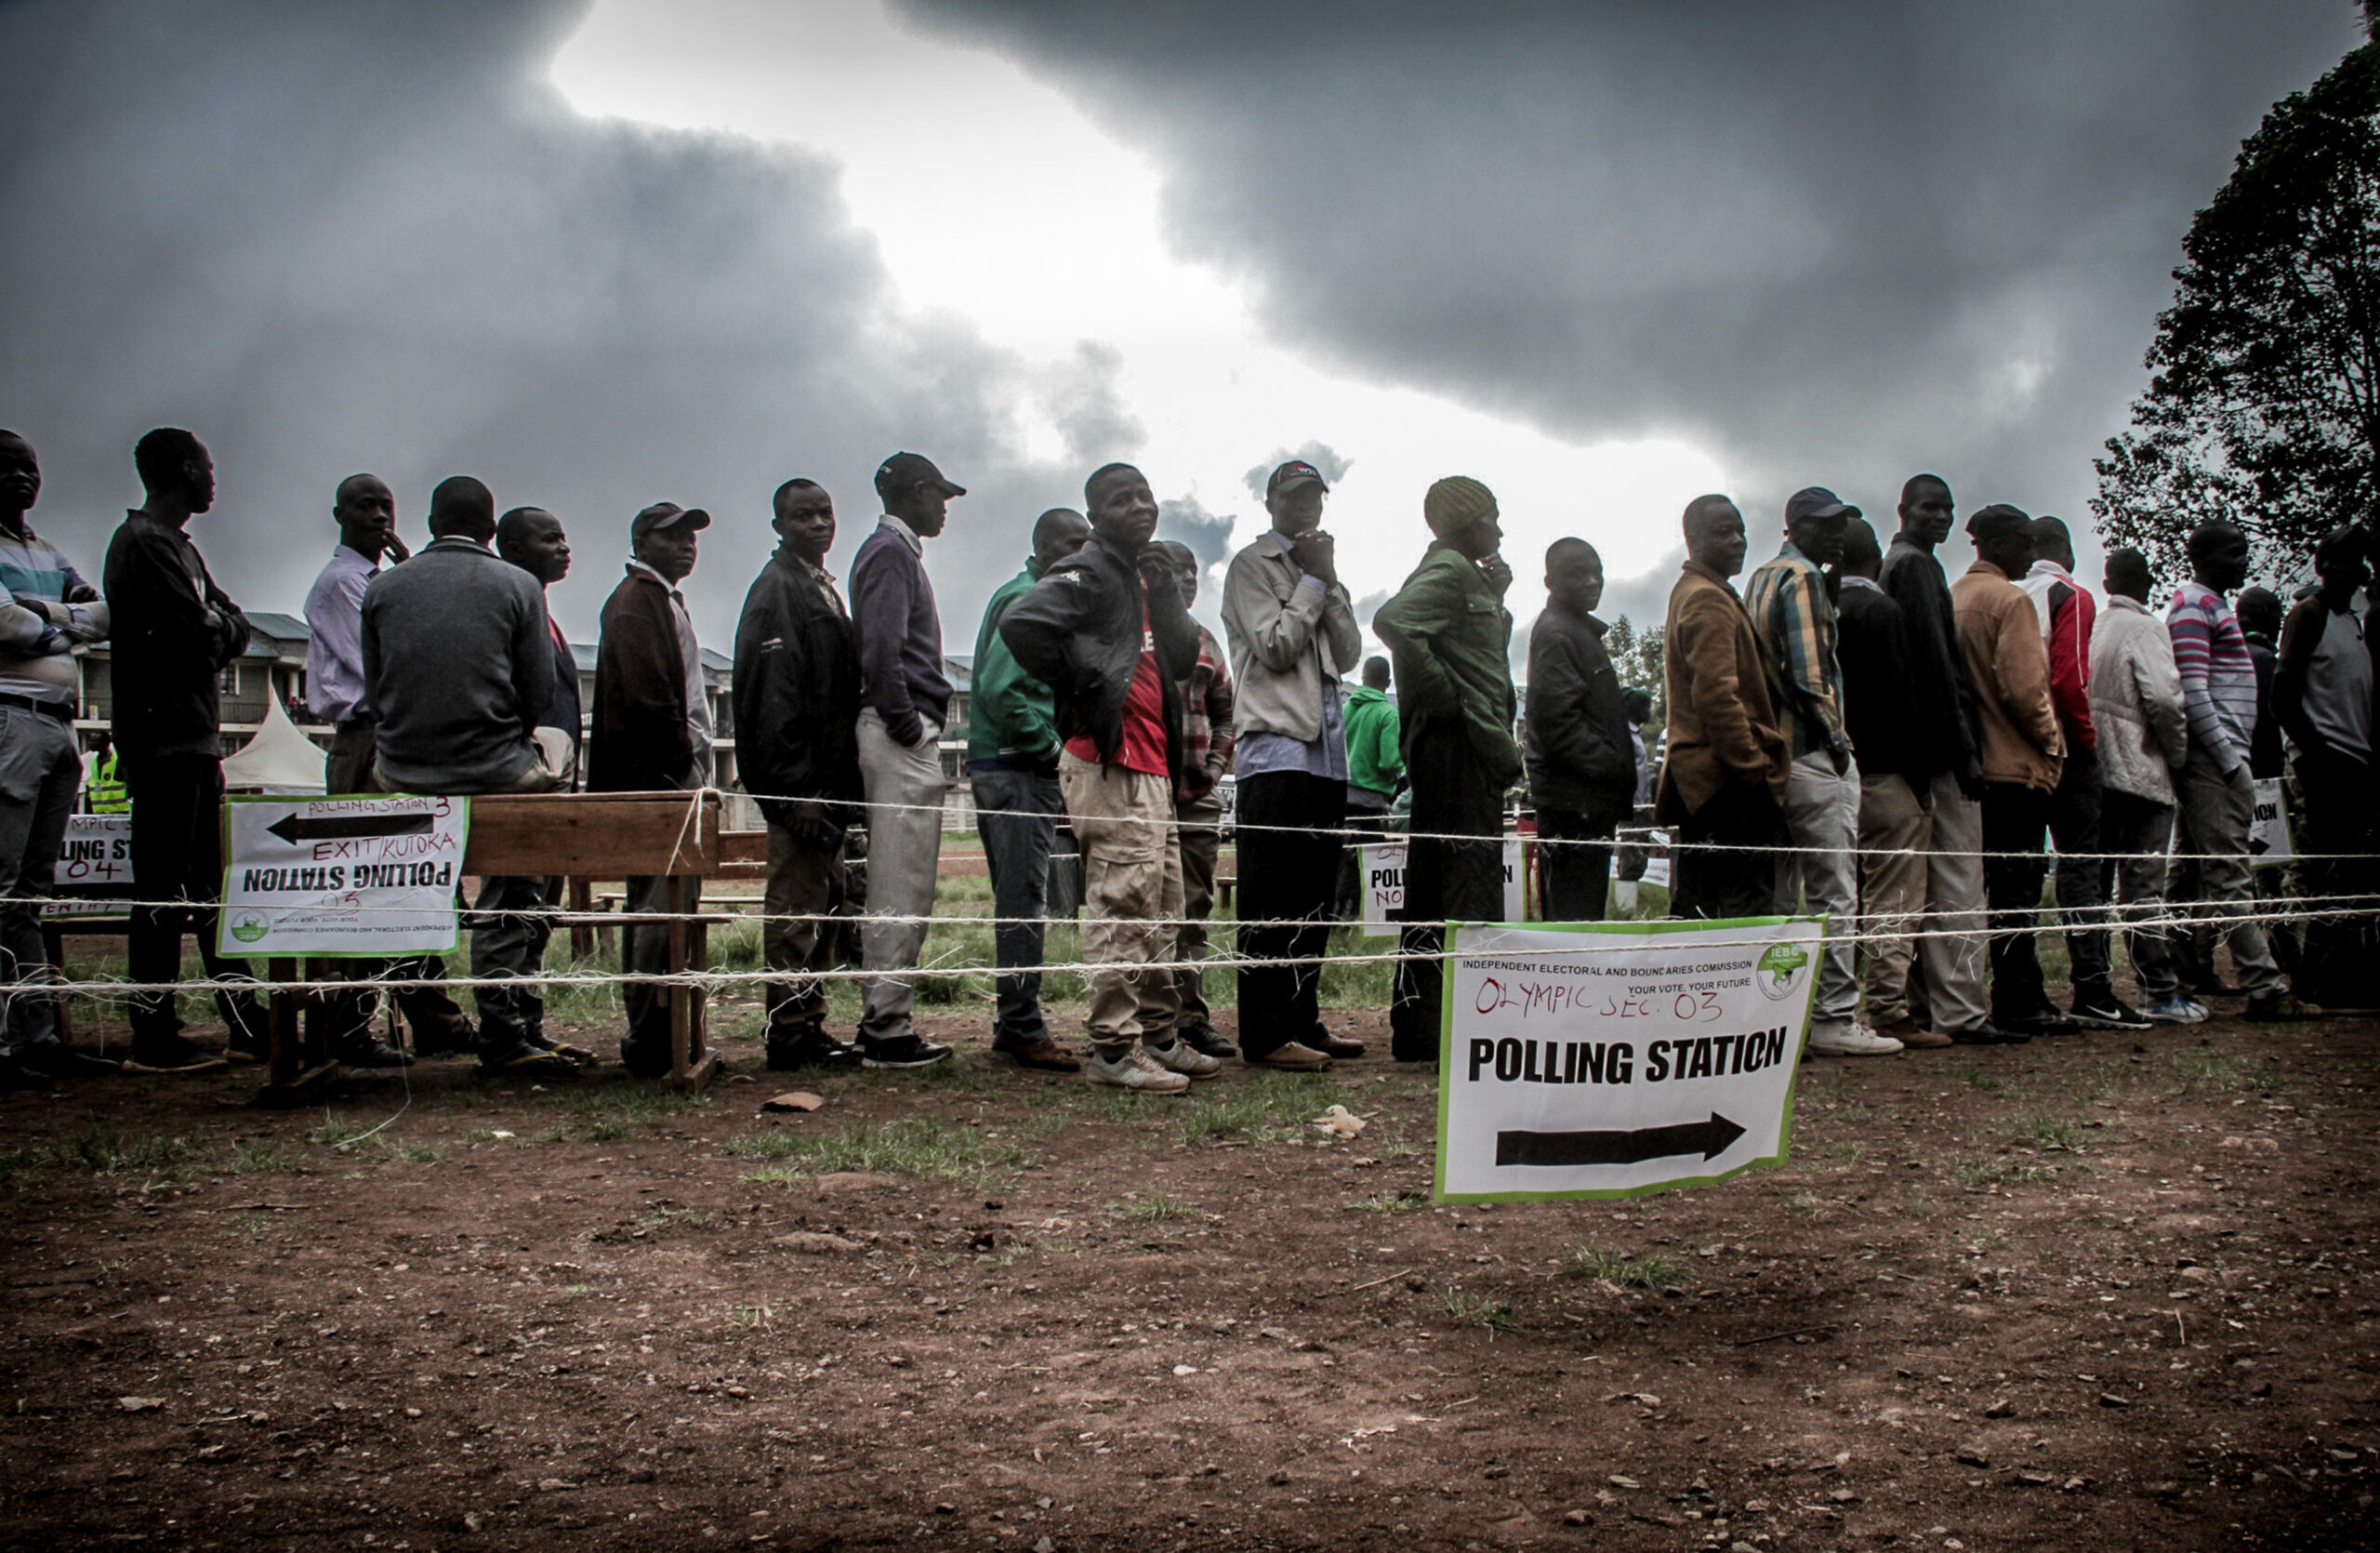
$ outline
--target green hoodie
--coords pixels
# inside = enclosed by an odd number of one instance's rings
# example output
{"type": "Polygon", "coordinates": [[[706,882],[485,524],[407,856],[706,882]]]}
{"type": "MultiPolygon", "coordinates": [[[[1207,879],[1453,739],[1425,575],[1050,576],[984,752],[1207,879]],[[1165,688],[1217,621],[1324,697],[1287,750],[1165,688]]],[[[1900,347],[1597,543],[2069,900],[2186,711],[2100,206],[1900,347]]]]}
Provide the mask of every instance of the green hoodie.
{"type": "Polygon", "coordinates": [[[1343,712],[1345,738],[1351,784],[1387,796],[1393,795],[1403,774],[1398,710],[1383,691],[1368,686],[1357,686],[1346,693],[1343,712]]]}
{"type": "Polygon", "coordinates": [[[1043,569],[1037,559],[1028,559],[1025,570],[1003,585],[988,601],[979,632],[972,670],[968,759],[971,765],[983,763],[1019,767],[1055,763],[1060,743],[1055,724],[1053,694],[1047,684],[1025,672],[997,629],[1007,609],[1039,580],[1043,569]]]}

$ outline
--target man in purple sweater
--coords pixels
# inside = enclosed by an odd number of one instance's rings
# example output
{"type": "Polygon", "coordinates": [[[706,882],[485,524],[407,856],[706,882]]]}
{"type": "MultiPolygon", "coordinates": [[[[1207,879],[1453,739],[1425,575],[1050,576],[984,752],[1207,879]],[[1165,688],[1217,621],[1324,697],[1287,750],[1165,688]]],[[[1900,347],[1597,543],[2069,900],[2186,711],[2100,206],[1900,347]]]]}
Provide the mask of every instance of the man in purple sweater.
{"type": "Polygon", "coordinates": [[[912,1023],[914,986],[906,975],[918,962],[934,904],[945,781],[938,746],[953,688],[944,670],[941,630],[933,589],[921,564],[923,542],[944,532],[948,499],[966,493],[920,455],[903,451],[885,460],[874,476],[885,514],[853,559],[849,583],[850,606],[858,644],[863,689],[857,739],[868,834],[866,918],[861,932],[865,1002],[857,1037],[866,1067],[920,1068],[949,1056],[950,1047],[918,1037],[912,1023]]]}

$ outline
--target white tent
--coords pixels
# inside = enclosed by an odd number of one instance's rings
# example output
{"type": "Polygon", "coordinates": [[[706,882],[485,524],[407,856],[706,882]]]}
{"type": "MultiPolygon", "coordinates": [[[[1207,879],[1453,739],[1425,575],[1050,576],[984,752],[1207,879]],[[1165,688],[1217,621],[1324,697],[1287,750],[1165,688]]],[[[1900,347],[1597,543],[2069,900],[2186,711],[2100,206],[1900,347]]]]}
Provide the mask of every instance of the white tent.
{"type": "Polygon", "coordinates": [[[276,697],[271,698],[257,734],[224,763],[224,781],[228,791],[294,795],[321,794],[325,790],[326,755],[296,727],[276,697]]]}

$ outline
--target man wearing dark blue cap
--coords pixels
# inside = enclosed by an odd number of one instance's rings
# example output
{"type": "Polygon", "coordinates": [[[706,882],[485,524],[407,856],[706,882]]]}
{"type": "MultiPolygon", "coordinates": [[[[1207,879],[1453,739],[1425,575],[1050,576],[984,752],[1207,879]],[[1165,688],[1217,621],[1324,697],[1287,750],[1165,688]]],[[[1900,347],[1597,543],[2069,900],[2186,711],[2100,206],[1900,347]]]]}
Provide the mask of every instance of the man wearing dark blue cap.
{"type": "Polygon", "coordinates": [[[1860,513],[1826,488],[1812,486],[1796,492],[1786,504],[1785,542],[1777,557],[1756,568],[1746,588],[1745,602],[1760,641],[1773,701],[1789,722],[1792,758],[1784,806],[1790,849],[1779,854],[1777,895],[1782,909],[1828,913],[1828,939],[1812,1007],[1809,1049],[1823,1055],[1882,1055],[1898,1053],[1903,1043],[1858,1024],[1855,931],[1859,896],[1856,851],[1861,785],[1844,720],[1842,674],[1837,660],[1838,619],[1819,568],[1840,561],[1847,521],[1860,513]]]}

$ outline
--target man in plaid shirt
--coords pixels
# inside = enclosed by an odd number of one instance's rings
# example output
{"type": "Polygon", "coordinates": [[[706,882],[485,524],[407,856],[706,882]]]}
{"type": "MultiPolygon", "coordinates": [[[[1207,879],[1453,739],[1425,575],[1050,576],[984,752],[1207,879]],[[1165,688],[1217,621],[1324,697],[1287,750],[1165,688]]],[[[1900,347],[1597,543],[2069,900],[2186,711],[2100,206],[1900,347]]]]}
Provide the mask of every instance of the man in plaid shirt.
{"type": "MultiPolygon", "coordinates": [[[[1236,1045],[1214,1030],[1203,994],[1203,960],[1209,937],[1205,923],[1212,909],[1222,816],[1221,779],[1231,768],[1236,736],[1234,721],[1235,689],[1225,652],[1203,625],[1198,627],[1198,657],[1182,688],[1184,725],[1182,774],[1175,792],[1184,889],[1184,923],[1178,932],[1176,974],[1181,1011],[1176,1032],[1197,1051],[1222,1059],[1237,1055],[1236,1045]]],[[[1188,547],[1177,541],[1158,541],[1178,570],[1185,608],[1196,604],[1201,569],[1188,547]]]]}

